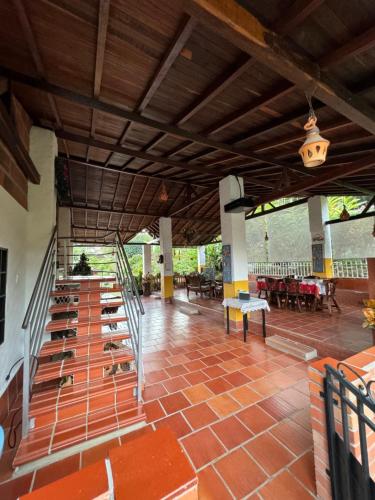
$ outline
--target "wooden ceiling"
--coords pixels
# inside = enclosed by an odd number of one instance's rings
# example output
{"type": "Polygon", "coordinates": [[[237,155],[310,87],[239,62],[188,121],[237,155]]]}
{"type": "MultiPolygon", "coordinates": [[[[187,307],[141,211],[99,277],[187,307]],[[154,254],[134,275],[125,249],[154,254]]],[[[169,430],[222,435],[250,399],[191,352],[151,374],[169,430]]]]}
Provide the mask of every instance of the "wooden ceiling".
{"type": "Polygon", "coordinates": [[[144,227],[157,236],[159,216],[173,216],[173,244],[202,244],[214,240],[220,232],[218,181],[230,173],[244,177],[246,195],[255,196],[260,204],[286,196],[324,194],[374,194],[375,174],[373,155],[375,148],[375,4],[372,0],[258,0],[220,3],[244,9],[240,17],[246,18],[248,11],[270,30],[261,49],[203,8],[201,0],[10,0],[0,3],[0,17],[5,28],[0,33],[0,76],[9,79],[13,91],[37,125],[55,128],[59,143],[59,155],[66,160],[70,195],[60,197],[60,204],[72,207],[72,225],[76,241],[100,242],[112,240],[114,230],[120,229],[126,242],[144,227]],[[314,93],[313,101],[322,135],[331,141],[328,159],[323,167],[311,171],[303,167],[297,152],[304,139],[303,125],[308,112],[305,91],[314,93]],[[165,185],[169,201],[160,201],[160,194],[165,185]]]}

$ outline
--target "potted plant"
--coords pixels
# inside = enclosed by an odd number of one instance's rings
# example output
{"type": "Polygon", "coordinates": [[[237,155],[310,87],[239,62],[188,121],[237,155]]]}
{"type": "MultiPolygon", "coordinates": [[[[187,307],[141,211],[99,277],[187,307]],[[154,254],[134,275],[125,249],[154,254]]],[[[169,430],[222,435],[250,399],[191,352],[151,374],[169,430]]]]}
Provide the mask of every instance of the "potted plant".
{"type": "Polygon", "coordinates": [[[146,296],[150,296],[151,294],[151,289],[153,277],[152,276],[150,273],[147,273],[142,279],[142,283],[143,295],[146,296]]]}
{"type": "Polygon", "coordinates": [[[365,316],[364,320],[362,324],[363,328],[372,328],[373,343],[375,346],[375,299],[364,300],[365,307],[363,310],[364,316],[365,316]]]}

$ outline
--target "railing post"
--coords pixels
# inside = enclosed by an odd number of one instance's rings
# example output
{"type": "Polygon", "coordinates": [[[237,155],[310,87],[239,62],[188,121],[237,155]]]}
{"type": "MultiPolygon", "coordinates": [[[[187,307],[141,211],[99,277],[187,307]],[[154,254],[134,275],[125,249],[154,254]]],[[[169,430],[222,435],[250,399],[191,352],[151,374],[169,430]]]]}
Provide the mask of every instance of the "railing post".
{"type": "Polygon", "coordinates": [[[23,392],[22,415],[22,437],[24,438],[27,436],[29,428],[29,419],[30,381],[30,333],[31,335],[30,323],[24,333],[24,349],[23,372],[23,392]]]}
{"type": "Polygon", "coordinates": [[[137,396],[138,402],[140,402],[142,398],[143,375],[143,371],[142,348],[142,315],[140,310],[138,310],[138,346],[137,369],[138,387],[137,396]]]}
{"type": "Polygon", "coordinates": [[[67,240],[65,239],[63,240],[64,256],[64,278],[66,279],[68,275],[68,268],[67,261],[68,263],[67,254],[67,240]]]}

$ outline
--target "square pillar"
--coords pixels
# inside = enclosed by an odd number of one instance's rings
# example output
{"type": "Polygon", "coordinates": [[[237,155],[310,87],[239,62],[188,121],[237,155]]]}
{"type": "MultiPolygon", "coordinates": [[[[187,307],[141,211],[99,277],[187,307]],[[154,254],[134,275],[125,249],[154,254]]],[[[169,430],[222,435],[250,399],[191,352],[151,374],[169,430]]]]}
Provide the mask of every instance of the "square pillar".
{"type": "Polygon", "coordinates": [[[161,217],[159,220],[160,253],[163,257],[163,261],[160,265],[161,277],[161,298],[167,300],[172,300],[173,296],[173,271],[172,248],[172,223],[171,218],[161,217]]]}
{"type": "Polygon", "coordinates": [[[198,268],[198,272],[202,272],[204,267],[205,267],[206,263],[205,246],[201,246],[197,247],[197,254],[198,268]]]}
{"type": "Polygon", "coordinates": [[[309,222],[312,246],[312,254],[313,266],[312,273],[322,278],[333,278],[333,263],[332,254],[331,231],[329,225],[325,225],[325,221],[329,220],[327,197],[323,196],[315,196],[308,199],[309,222]]]}
{"type": "MultiPolygon", "coordinates": [[[[230,249],[230,254],[231,276],[227,281],[223,275],[224,281],[224,298],[232,298],[238,296],[238,291],[243,290],[248,291],[249,287],[248,280],[248,269],[246,245],[245,216],[245,212],[235,213],[225,213],[224,206],[228,203],[244,195],[244,188],[243,179],[231,175],[221,180],[219,184],[221,232],[223,249],[225,245],[229,245],[230,249]]],[[[229,309],[230,326],[232,330],[242,330],[242,313],[236,309],[229,309]]]]}
{"type": "Polygon", "coordinates": [[[142,245],[143,266],[143,276],[145,276],[149,273],[151,274],[152,269],[151,262],[151,249],[152,251],[151,245],[142,245]]]}

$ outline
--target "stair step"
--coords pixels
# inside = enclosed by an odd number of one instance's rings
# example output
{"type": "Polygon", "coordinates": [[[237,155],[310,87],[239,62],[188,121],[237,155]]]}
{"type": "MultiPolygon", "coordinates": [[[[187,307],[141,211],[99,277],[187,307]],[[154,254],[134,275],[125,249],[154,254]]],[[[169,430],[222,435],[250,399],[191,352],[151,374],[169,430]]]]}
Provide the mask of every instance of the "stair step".
{"type": "Polygon", "coordinates": [[[67,285],[74,284],[72,285],[80,284],[84,284],[106,282],[112,282],[116,281],[116,277],[112,276],[71,276],[71,277],[64,279],[60,279],[56,280],[56,285],[67,285]]]}
{"type": "Polygon", "coordinates": [[[317,353],[316,349],[311,347],[289,339],[276,335],[266,337],[265,342],[267,345],[275,349],[294,356],[305,361],[308,361],[317,357],[317,353]]]}
{"type": "Polygon", "coordinates": [[[74,375],[74,383],[84,382],[87,380],[92,380],[104,377],[103,368],[121,363],[130,362],[134,360],[134,356],[131,350],[127,348],[122,348],[118,350],[107,351],[100,353],[96,353],[89,356],[80,356],[73,358],[58,361],[40,364],[34,379],[35,384],[60,378],[64,376],[74,375]]]}
{"type": "MultiPolygon", "coordinates": [[[[128,331],[115,331],[109,334],[99,334],[85,335],[65,338],[60,340],[53,340],[44,343],[39,353],[39,357],[47,356],[73,350],[75,351],[94,346],[99,347],[109,342],[115,342],[121,340],[129,339],[130,337],[128,331]]],[[[93,351],[95,348],[89,350],[93,351]]]]}
{"type": "Polygon", "coordinates": [[[119,283],[114,283],[112,287],[101,287],[86,289],[73,288],[69,288],[62,290],[55,290],[50,292],[50,297],[62,297],[71,296],[88,295],[101,293],[105,293],[107,294],[117,292],[122,292],[122,287],[119,283]]]}
{"type": "Polygon", "coordinates": [[[13,463],[13,468],[26,463],[54,453],[61,450],[97,437],[103,435],[107,434],[146,420],[146,416],[141,405],[135,402],[118,403],[96,411],[91,412],[86,416],[72,417],[59,422],[31,430],[26,438],[22,439],[13,463]]]}
{"type": "Polygon", "coordinates": [[[87,327],[97,325],[104,325],[123,322],[128,322],[128,317],[121,315],[112,315],[106,314],[99,317],[98,316],[83,318],[76,318],[57,320],[52,320],[46,324],[46,332],[55,332],[63,330],[71,329],[75,329],[81,327],[87,327]]]}
{"type": "Polygon", "coordinates": [[[30,406],[30,417],[35,417],[35,428],[40,428],[73,417],[84,416],[98,410],[107,408],[116,404],[134,401],[134,390],[137,385],[137,373],[133,370],[112,376],[107,379],[93,381],[89,383],[61,388],[57,390],[47,391],[46,397],[35,400],[33,396],[30,406]]]}
{"type": "Polygon", "coordinates": [[[49,313],[52,314],[67,312],[72,312],[77,311],[81,309],[88,309],[97,308],[101,307],[103,309],[107,307],[120,307],[124,304],[122,300],[114,299],[102,299],[98,301],[93,300],[91,301],[76,301],[67,303],[57,304],[52,305],[49,309],[49,313]]]}

